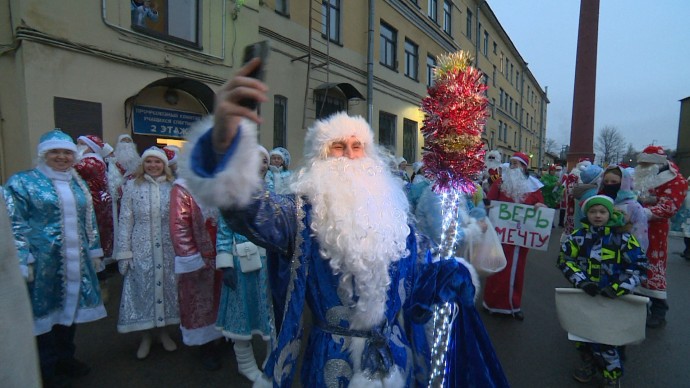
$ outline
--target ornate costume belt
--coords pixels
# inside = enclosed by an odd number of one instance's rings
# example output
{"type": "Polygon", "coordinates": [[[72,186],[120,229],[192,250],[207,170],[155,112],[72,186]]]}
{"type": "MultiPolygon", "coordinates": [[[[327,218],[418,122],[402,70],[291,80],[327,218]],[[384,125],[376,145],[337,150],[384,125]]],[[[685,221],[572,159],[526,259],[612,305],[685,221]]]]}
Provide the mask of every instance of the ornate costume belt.
{"type": "Polygon", "coordinates": [[[377,328],[370,330],[356,330],[330,324],[316,319],[315,326],[322,331],[334,335],[350,337],[357,337],[365,339],[365,345],[362,353],[361,366],[363,373],[373,379],[379,379],[389,375],[394,362],[392,352],[389,343],[390,333],[390,329],[387,321],[377,328]]]}

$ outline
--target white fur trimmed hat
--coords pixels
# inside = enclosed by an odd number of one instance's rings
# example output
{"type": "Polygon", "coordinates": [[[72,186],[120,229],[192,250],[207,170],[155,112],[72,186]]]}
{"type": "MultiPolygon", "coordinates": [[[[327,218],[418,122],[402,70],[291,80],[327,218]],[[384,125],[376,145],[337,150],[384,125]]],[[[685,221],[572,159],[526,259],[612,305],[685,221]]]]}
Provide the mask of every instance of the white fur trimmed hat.
{"type": "Polygon", "coordinates": [[[43,156],[47,151],[57,149],[66,149],[76,153],[78,151],[75,143],[71,136],[57,128],[47,132],[40,137],[37,151],[39,156],[43,156]]]}
{"type": "Polygon", "coordinates": [[[316,121],[308,130],[305,139],[305,157],[308,159],[326,159],[330,147],[333,142],[351,137],[356,137],[363,145],[367,155],[372,156],[375,154],[375,147],[372,129],[364,118],[360,116],[349,116],[346,112],[341,112],[332,115],[324,119],[316,121]]]}
{"type": "Polygon", "coordinates": [[[141,159],[142,163],[144,162],[147,157],[152,156],[161,159],[164,163],[167,168],[169,163],[166,153],[160,148],[155,146],[153,146],[144,151],[143,155],[142,153],[141,159]]]}
{"type": "Polygon", "coordinates": [[[103,149],[104,144],[102,139],[95,135],[84,135],[77,138],[84,143],[95,153],[100,155],[103,149]]]}
{"type": "Polygon", "coordinates": [[[103,147],[101,152],[101,156],[105,158],[106,157],[111,154],[114,150],[112,146],[108,143],[105,143],[103,147]]]}
{"type": "Polygon", "coordinates": [[[637,163],[648,163],[663,164],[667,162],[667,156],[662,146],[649,145],[637,156],[637,163]]]}
{"type": "Polygon", "coordinates": [[[496,162],[500,162],[501,160],[501,153],[497,150],[490,150],[492,151],[488,151],[485,155],[485,159],[488,159],[496,161],[496,162]]]}
{"type": "Polygon", "coordinates": [[[131,135],[127,134],[122,134],[118,136],[118,143],[123,142],[123,138],[124,139],[126,138],[130,140],[130,142],[133,142],[133,139],[131,135]]]}
{"type": "Polygon", "coordinates": [[[516,160],[520,162],[525,166],[529,166],[530,158],[529,156],[524,153],[520,152],[515,152],[510,158],[510,160],[516,160]]]}
{"type": "Polygon", "coordinates": [[[267,149],[261,145],[258,145],[258,149],[262,154],[263,155],[268,159],[270,158],[270,155],[267,149]]]}
{"type": "Polygon", "coordinates": [[[274,149],[270,151],[270,156],[277,155],[281,157],[285,166],[286,170],[289,166],[291,161],[291,156],[288,150],[283,147],[275,147],[274,149]]]}
{"type": "Polygon", "coordinates": [[[180,150],[177,146],[171,145],[167,145],[163,148],[164,154],[165,152],[167,159],[168,157],[168,164],[170,165],[174,165],[177,163],[179,152],[180,154],[180,150]]]}

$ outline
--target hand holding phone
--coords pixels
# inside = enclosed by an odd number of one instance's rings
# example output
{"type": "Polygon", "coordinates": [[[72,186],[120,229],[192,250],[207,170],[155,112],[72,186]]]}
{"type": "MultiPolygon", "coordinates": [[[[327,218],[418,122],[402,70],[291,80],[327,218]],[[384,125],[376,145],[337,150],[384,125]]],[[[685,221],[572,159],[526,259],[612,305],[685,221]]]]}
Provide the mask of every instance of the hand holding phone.
{"type": "MultiPolygon", "coordinates": [[[[245,47],[243,61],[243,65],[255,58],[259,58],[261,63],[249,74],[247,76],[263,81],[264,79],[264,71],[270,48],[268,41],[264,40],[247,46],[245,47]]],[[[258,105],[257,101],[252,99],[244,99],[239,102],[239,104],[250,109],[255,110],[258,105]]]]}

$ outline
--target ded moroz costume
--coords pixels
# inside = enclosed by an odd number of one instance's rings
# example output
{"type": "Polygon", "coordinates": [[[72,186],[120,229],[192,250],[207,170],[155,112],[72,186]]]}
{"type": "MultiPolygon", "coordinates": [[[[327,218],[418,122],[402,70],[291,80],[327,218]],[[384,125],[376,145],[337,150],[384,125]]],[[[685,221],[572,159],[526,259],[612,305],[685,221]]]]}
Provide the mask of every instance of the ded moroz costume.
{"type": "Polygon", "coordinates": [[[652,300],[647,325],[651,327],[657,327],[665,324],[665,316],[668,309],[666,286],[666,275],[668,252],[669,219],[678,212],[681,207],[688,189],[687,181],[679,172],[675,163],[669,161],[662,147],[652,145],[647,147],[637,157],[638,165],[635,169],[635,187],[640,193],[638,198],[645,208],[649,224],[649,248],[647,254],[649,262],[649,267],[646,280],[638,291],[652,300]]]}
{"type": "MultiPolygon", "coordinates": [[[[255,126],[244,121],[225,154],[215,158],[210,130],[191,140],[189,184],[203,199],[219,206],[225,222],[256,244],[276,253],[290,266],[282,325],[262,377],[255,385],[290,386],[300,351],[303,309],[307,303],[313,314],[314,323],[304,357],[301,380],[305,386],[385,386],[402,387],[412,385],[412,357],[408,335],[399,318],[418,323],[427,323],[435,303],[455,302],[464,307],[458,318],[466,321],[462,331],[462,346],[481,350],[462,354],[467,356],[455,372],[461,376],[456,380],[490,387],[498,372],[495,366],[499,364],[492,351],[485,352],[484,341],[488,341],[474,306],[475,287],[469,269],[454,260],[425,263],[417,261],[417,237],[407,222],[408,204],[400,180],[393,176],[374,143],[372,130],[364,119],[340,113],[317,122],[308,130],[305,148],[306,166],[296,172],[297,178],[291,186],[294,195],[275,195],[262,189],[262,182],[255,172],[257,163],[255,126]],[[357,158],[328,156],[336,143],[363,148],[365,156],[357,158]],[[345,144],[354,137],[358,142],[345,144]]],[[[208,129],[210,121],[200,123],[200,130],[208,129]]]]}
{"type": "MultiPolygon", "coordinates": [[[[483,306],[492,313],[511,314],[517,319],[522,320],[524,316],[521,310],[521,301],[528,248],[506,244],[501,244],[506,257],[507,265],[503,270],[487,278],[484,290],[484,299],[483,306]]],[[[526,168],[529,164],[529,156],[521,152],[517,152],[511,157],[511,161],[517,161],[520,167],[510,168],[503,171],[500,179],[493,184],[487,197],[491,200],[520,203],[530,205],[535,205],[543,202],[540,181],[526,173],[526,168]]]]}
{"type": "Polygon", "coordinates": [[[104,144],[100,137],[93,135],[87,135],[78,137],[78,142],[86,146],[90,149],[85,151],[74,168],[86,182],[90,190],[94,208],[96,215],[102,248],[104,252],[104,257],[108,258],[112,257],[114,232],[113,227],[112,200],[108,185],[107,166],[101,154],[103,150],[104,144]]]}

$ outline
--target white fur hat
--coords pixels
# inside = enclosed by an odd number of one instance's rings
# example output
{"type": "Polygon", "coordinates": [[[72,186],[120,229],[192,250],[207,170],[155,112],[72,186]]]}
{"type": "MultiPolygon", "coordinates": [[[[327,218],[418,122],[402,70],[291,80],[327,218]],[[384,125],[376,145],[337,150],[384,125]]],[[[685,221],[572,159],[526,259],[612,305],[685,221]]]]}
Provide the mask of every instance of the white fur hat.
{"type": "Polygon", "coordinates": [[[267,149],[261,145],[258,145],[258,148],[261,153],[267,158],[265,159],[269,159],[270,158],[269,154],[270,155],[267,149]]]}
{"type": "Polygon", "coordinates": [[[490,160],[501,163],[501,153],[497,150],[490,150],[492,151],[488,151],[485,156],[485,159],[490,160]]]}
{"type": "Polygon", "coordinates": [[[114,150],[112,146],[108,143],[105,143],[101,151],[101,156],[105,158],[106,157],[111,154],[114,150]]]}
{"type": "Polygon", "coordinates": [[[373,131],[365,119],[360,116],[349,116],[346,112],[341,112],[332,115],[324,119],[316,121],[308,130],[305,139],[305,157],[308,159],[325,159],[329,153],[329,148],[333,142],[351,137],[356,137],[362,144],[367,155],[374,156],[376,152],[373,136],[373,131]]]}
{"type": "Polygon", "coordinates": [[[142,164],[144,162],[147,157],[152,156],[161,159],[164,163],[167,168],[169,162],[166,154],[161,148],[154,146],[153,146],[144,151],[144,152],[141,157],[142,164]]]}
{"type": "Polygon", "coordinates": [[[122,139],[128,138],[132,143],[133,141],[133,139],[131,135],[127,134],[122,134],[118,136],[118,143],[122,142],[124,140],[122,139]]]}
{"type": "Polygon", "coordinates": [[[67,134],[56,128],[44,134],[40,137],[39,143],[37,148],[38,154],[41,157],[50,150],[57,149],[66,149],[76,153],[77,149],[73,139],[67,134]]]}

